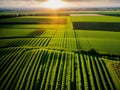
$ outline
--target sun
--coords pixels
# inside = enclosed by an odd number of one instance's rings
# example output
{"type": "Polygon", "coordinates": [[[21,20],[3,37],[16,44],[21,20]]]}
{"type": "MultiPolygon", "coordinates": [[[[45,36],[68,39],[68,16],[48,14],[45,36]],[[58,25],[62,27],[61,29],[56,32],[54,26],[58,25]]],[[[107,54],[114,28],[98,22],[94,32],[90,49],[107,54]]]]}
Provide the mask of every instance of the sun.
{"type": "Polygon", "coordinates": [[[66,3],[60,0],[49,0],[47,1],[42,4],[44,8],[45,7],[47,8],[56,9],[61,8],[66,6],[66,3]]]}

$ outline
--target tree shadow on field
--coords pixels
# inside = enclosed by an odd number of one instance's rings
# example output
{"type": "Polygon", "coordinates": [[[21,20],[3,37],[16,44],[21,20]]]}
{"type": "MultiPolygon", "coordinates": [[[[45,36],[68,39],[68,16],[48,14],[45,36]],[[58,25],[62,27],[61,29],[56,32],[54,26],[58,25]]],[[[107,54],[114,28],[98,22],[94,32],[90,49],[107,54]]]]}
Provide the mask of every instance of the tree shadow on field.
{"type": "Polygon", "coordinates": [[[28,36],[34,37],[39,36],[46,31],[43,29],[38,29],[38,30],[31,32],[28,36]]]}

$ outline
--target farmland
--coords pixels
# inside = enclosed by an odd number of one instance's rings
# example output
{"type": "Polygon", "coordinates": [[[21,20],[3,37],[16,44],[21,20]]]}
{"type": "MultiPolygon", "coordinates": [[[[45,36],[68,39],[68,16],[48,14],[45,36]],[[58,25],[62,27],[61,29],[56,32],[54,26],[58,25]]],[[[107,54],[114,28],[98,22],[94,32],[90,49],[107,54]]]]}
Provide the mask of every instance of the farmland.
{"type": "Polygon", "coordinates": [[[0,90],[7,89],[16,90],[20,89],[23,90],[99,90],[120,90],[120,78],[119,74],[120,60],[120,24],[119,26],[120,21],[120,17],[116,16],[102,15],[94,16],[90,15],[87,16],[83,14],[79,16],[78,15],[60,16],[25,16],[9,18],[5,18],[0,20],[0,90]]]}

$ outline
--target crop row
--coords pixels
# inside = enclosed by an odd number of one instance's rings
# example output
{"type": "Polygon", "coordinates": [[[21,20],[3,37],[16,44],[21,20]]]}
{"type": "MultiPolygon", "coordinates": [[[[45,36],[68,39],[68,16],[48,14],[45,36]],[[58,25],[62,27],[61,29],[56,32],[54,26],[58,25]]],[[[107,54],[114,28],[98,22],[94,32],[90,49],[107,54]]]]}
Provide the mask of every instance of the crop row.
{"type": "Polygon", "coordinates": [[[74,38],[52,38],[48,45],[49,48],[58,49],[63,50],[76,51],[77,50],[76,39],[74,38]]]}
{"type": "MultiPolygon", "coordinates": [[[[112,41],[101,40],[103,39],[98,40],[96,39],[80,38],[57,38],[57,37],[56,35],[55,37],[49,38],[42,38],[44,37],[36,38],[30,38],[14,39],[10,41],[7,41],[4,46],[1,47],[22,47],[20,46],[25,47],[23,46],[30,47],[44,47],[52,49],[73,51],[83,50],[87,51],[93,48],[98,52],[103,53],[103,52],[112,53],[119,53],[119,50],[120,52],[118,45],[119,47],[119,42],[118,40],[114,41],[110,40],[112,41]],[[109,43],[112,42],[112,44],[109,43]],[[113,47],[115,48],[110,48],[113,47]]],[[[63,33],[59,36],[58,37],[62,37],[64,36],[63,33]]]]}
{"type": "Polygon", "coordinates": [[[7,89],[13,89],[11,90],[18,89],[24,89],[29,90],[27,89],[34,90],[66,90],[64,89],[73,90],[90,90],[88,89],[95,90],[97,89],[102,90],[115,90],[116,88],[113,82],[113,80],[109,73],[103,60],[100,58],[96,56],[90,56],[86,54],[81,54],[72,52],[68,52],[52,50],[39,49],[27,50],[18,48],[14,48],[11,52],[8,50],[1,50],[2,52],[5,51],[7,54],[5,57],[4,52],[2,57],[0,57],[0,66],[1,64],[0,71],[1,69],[0,78],[0,90],[7,89]]]}
{"type": "Polygon", "coordinates": [[[20,39],[14,40],[8,43],[7,47],[13,47],[26,46],[34,46],[39,47],[37,46],[43,47],[47,46],[49,42],[51,39],[52,38],[34,38],[30,39],[32,38],[28,39],[30,38],[26,38],[24,39],[20,39]]]}
{"type": "Polygon", "coordinates": [[[74,38],[25,38],[23,39],[15,39],[11,41],[9,41],[6,45],[6,47],[25,47],[23,46],[28,47],[46,47],[47,49],[47,47],[51,49],[58,49],[63,50],[76,51],[77,50],[76,39],[74,38]]]}

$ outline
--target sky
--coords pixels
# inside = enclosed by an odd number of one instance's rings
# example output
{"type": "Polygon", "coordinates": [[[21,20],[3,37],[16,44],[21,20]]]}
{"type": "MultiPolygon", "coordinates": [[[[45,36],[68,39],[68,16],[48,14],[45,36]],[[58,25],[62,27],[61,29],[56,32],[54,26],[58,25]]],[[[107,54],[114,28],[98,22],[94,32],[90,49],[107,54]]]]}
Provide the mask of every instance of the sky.
{"type": "MultiPolygon", "coordinates": [[[[120,7],[120,0],[62,0],[67,4],[62,7],[79,7],[77,8],[82,7],[120,7]]],[[[0,0],[0,9],[1,7],[4,8],[38,8],[45,7],[45,5],[43,3],[47,2],[49,0],[0,0]]],[[[58,0],[51,0],[55,2],[58,0]]],[[[53,3],[54,6],[56,3],[53,3]]],[[[57,4],[59,4],[58,2],[57,4]]]]}

